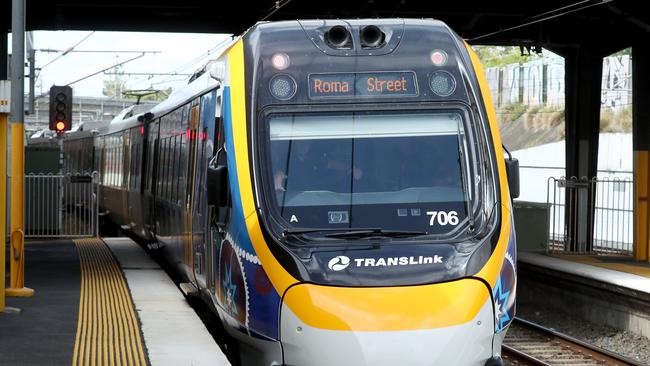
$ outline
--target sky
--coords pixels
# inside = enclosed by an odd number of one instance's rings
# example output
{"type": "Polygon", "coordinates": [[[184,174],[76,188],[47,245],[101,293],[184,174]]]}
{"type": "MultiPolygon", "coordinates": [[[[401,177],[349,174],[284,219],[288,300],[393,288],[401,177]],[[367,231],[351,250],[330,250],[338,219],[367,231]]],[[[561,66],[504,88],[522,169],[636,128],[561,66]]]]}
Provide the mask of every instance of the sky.
{"type": "MultiPolygon", "coordinates": [[[[46,52],[45,49],[66,50],[81,41],[73,51],[154,51],[121,66],[121,71],[128,73],[179,73],[190,74],[216,55],[221,48],[229,43],[230,35],[218,34],[116,32],[68,31],[33,31],[36,65],[37,71],[36,94],[47,93],[52,85],[65,85],[106,68],[139,56],[140,53],[104,52],[100,53],[70,52],[63,57],[61,52],[46,52]]],[[[188,76],[181,75],[141,76],[124,75],[126,89],[146,89],[152,87],[156,89],[176,88],[184,84],[188,76]]],[[[102,97],[103,81],[113,76],[100,73],[84,80],[72,84],[74,96],[102,97]]],[[[29,91],[26,77],[25,94],[29,91]]],[[[9,48],[11,53],[11,39],[9,39],[9,48]]],[[[115,72],[114,68],[106,72],[115,72]]]]}

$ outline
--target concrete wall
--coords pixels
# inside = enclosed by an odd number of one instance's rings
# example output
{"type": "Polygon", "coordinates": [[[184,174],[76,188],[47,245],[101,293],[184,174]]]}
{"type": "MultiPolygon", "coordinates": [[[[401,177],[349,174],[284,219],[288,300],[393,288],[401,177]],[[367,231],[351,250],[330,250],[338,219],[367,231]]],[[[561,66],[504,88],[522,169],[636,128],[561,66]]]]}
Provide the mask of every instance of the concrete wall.
{"type": "MultiPolygon", "coordinates": [[[[534,60],[523,64],[511,64],[498,68],[487,68],[486,72],[489,86],[495,105],[499,106],[516,103],[544,107],[548,106],[563,107],[565,99],[565,80],[564,59],[559,57],[534,60]]],[[[632,76],[631,57],[627,55],[605,57],[603,61],[603,69],[601,107],[606,108],[611,108],[616,111],[631,104],[632,96],[632,76]]]]}

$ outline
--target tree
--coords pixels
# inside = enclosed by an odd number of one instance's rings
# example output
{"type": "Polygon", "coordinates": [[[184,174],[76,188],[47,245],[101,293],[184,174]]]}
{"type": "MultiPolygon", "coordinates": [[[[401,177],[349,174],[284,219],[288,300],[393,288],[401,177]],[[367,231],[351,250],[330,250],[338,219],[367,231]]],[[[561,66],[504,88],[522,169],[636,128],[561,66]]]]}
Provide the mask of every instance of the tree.
{"type": "Polygon", "coordinates": [[[172,92],[172,87],[168,87],[165,89],[159,90],[158,89],[156,94],[151,94],[146,96],[142,98],[142,100],[146,100],[161,101],[167,99],[167,98],[172,92]]]}
{"type": "Polygon", "coordinates": [[[109,78],[104,80],[104,84],[102,94],[107,97],[116,99],[123,98],[122,94],[126,82],[123,77],[120,65],[115,68],[115,73],[109,78]]]}
{"type": "Polygon", "coordinates": [[[500,46],[474,46],[473,48],[479,57],[484,67],[501,67],[508,64],[517,63],[522,64],[532,60],[534,57],[538,57],[532,50],[529,56],[528,51],[524,48],[522,57],[522,50],[518,47],[512,46],[508,47],[500,46]]]}

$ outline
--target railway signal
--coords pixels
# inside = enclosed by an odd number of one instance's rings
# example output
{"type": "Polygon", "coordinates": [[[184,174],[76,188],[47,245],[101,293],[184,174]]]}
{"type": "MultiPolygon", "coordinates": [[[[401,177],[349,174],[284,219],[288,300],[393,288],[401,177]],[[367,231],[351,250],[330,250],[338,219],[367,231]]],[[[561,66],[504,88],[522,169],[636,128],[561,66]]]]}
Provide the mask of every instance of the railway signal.
{"type": "Polygon", "coordinates": [[[72,121],[72,88],[69,86],[53,86],[50,88],[49,125],[49,129],[55,131],[58,133],[62,133],[71,129],[72,121]]]}

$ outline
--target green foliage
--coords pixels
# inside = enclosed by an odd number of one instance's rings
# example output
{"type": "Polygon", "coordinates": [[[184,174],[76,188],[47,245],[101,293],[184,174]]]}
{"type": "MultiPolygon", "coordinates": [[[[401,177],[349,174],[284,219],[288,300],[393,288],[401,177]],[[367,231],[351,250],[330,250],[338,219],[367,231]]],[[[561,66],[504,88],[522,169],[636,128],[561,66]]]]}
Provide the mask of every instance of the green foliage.
{"type": "Polygon", "coordinates": [[[528,107],[521,103],[513,103],[511,104],[507,104],[500,107],[496,112],[500,117],[501,122],[509,123],[515,121],[521,117],[528,109],[528,107]]]}
{"type": "Polygon", "coordinates": [[[630,47],[623,49],[617,52],[612,54],[611,56],[629,55],[632,55],[632,48],[630,47]]]}
{"type": "MultiPolygon", "coordinates": [[[[154,94],[150,94],[145,96],[140,99],[144,101],[146,101],[144,100],[151,101],[160,101],[164,100],[170,95],[172,91],[172,87],[169,87],[163,90],[158,90],[158,93],[154,94]]],[[[132,96],[128,96],[129,99],[133,98],[132,96]]]]}
{"type": "Polygon", "coordinates": [[[152,89],[150,93],[142,93],[142,91],[129,92],[129,90],[125,88],[126,81],[120,71],[118,66],[116,73],[109,78],[104,80],[104,83],[102,92],[104,96],[115,99],[128,99],[136,100],[139,98],[143,101],[161,101],[166,99],[170,95],[172,91],[171,87],[161,90],[154,90],[152,89]]]}
{"type": "Polygon", "coordinates": [[[510,64],[517,63],[522,64],[543,56],[532,53],[529,56],[524,49],[524,56],[521,55],[521,51],[519,47],[487,46],[474,46],[473,48],[479,57],[484,67],[501,67],[510,64]]]}
{"type": "Polygon", "coordinates": [[[632,106],[627,106],[616,112],[609,108],[603,108],[600,112],[600,132],[615,132],[632,133],[632,106]]]}
{"type": "Polygon", "coordinates": [[[122,98],[122,93],[124,88],[125,81],[120,74],[116,74],[112,77],[104,80],[103,84],[102,94],[107,97],[115,99],[122,98]]]}
{"type": "Polygon", "coordinates": [[[565,119],[565,112],[564,108],[560,108],[553,106],[539,107],[541,106],[533,106],[525,114],[523,118],[525,127],[529,130],[538,131],[550,130],[564,123],[565,119]]]}

